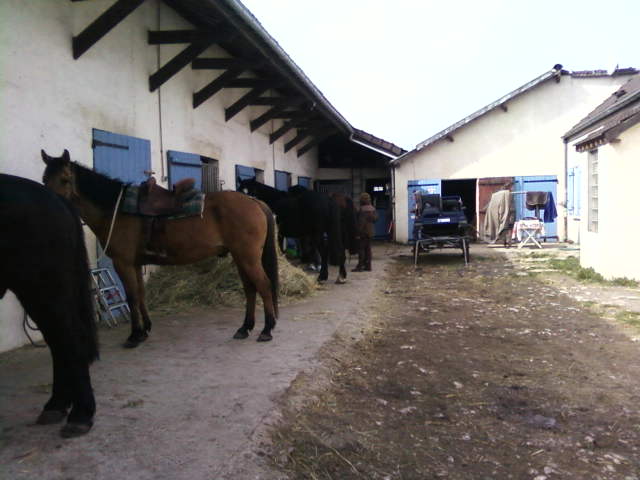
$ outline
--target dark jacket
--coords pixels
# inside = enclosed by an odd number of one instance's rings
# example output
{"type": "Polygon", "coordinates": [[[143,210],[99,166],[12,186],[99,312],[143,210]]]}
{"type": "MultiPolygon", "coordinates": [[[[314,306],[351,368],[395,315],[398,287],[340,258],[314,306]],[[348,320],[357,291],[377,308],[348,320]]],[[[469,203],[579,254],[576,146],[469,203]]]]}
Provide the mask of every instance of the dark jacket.
{"type": "Polygon", "coordinates": [[[376,220],[377,222],[378,216],[375,207],[369,204],[365,204],[360,207],[357,214],[357,236],[367,238],[372,238],[374,234],[374,227],[376,220]]]}

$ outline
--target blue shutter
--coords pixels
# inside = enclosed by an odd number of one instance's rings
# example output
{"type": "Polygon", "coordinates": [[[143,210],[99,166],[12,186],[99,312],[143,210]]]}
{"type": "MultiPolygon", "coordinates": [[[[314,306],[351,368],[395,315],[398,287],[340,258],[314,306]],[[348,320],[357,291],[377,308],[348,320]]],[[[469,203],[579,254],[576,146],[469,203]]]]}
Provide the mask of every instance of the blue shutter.
{"type": "Polygon", "coordinates": [[[255,178],[256,174],[255,168],[251,167],[248,167],[240,165],[235,165],[236,175],[236,190],[239,186],[239,182],[243,180],[255,178]]]}
{"type": "Polygon", "coordinates": [[[311,178],[309,177],[298,176],[298,185],[302,186],[306,188],[311,189],[311,178]]]}
{"type": "MultiPolygon", "coordinates": [[[[94,170],[101,173],[128,183],[139,183],[144,181],[148,178],[146,172],[151,171],[151,155],[150,144],[148,140],[117,134],[96,129],[93,129],[93,146],[94,170]]],[[[114,269],[110,257],[104,257],[98,263],[99,268],[109,268],[123,295],[126,296],[122,283],[114,269]]],[[[98,244],[98,257],[102,256],[102,248],[98,244]]]]}
{"type": "MultiPolygon", "coordinates": [[[[551,192],[553,196],[556,206],[558,201],[557,194],[557,176],[552,175],[548,176],[533,176],[515,177],[515,183],[513,191],[538,191],[551,192]]],[[[526,209],[525,204],[526,194],[515,195],[516,217],[516,221],[525,217],[534,216],[534,212],[526,209]]],[[[558,216],[553,223],[545,223],[545,236],[558,238],[557,228],[558,216]]],[[[540,216],[543,216],[544,210],[540,210],[540,216]]]]}
{"type": "Polygon", "coordinates": [[[289,178],[290,180],[290,175],[288,172],[280,171],[274,171],[275,177],[275,189],[282,191],[287,191],[290,185],[289,178]]]}
{"type": "Polygon", "coordinates": [[[168,157],[169,185],[172,188],[177,182],[186,178],[194,178],[196,182],[195,186],[198,190],[202,190],[202,163],[200,155],[169,150],[167,153],[168,157]]]}
{"type": "Polygon", "coordinates": [[[420,191],[424,194],[441,194],[441,179],[426,179],[424,180],[408,180],[408,237],[409,241],[414,240],[413,235],[413,230],[415,218],[415,201],[414,194],[416,191],[420,191]]]}

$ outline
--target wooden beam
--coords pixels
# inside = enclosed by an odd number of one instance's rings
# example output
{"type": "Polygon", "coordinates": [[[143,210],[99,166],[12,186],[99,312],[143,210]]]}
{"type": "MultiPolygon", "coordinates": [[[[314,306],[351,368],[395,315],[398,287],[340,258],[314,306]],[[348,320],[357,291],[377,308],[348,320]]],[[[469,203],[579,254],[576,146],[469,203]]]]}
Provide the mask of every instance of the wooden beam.
{"type": "Polygon", "coordinates": [[[307,130],[298,130],[298,132],[296,136],[291,140],[285,144],[284,148],[284,152],[286,153],[290,150],[296,145],[300,142],[307,137],[311,135],[311,131],[307,130]]]}
{"type": "Polygon", "coordinates": [[[73,58],[77,59],[96,43],[113,28],[143,3],[146,0],[117,0],[114,4],[88,26],[79,34],[73,37],[72,42],[73,58]]]}
{"type": "Polygon", "coordinates": [[[193,107],[196,108],[212,96],[225,87],[228,82],[234,79],[245,70],[241,68],[232,68],[219,75],[219,76],[207,85],[197,92],[193,94],[193,107]]]}
{"type": "Polygon", "coordinates": [[[321,133],[316,134],[313,139],[299,149],[297,151],[297,157],[301,156],[323,141],[323,140],[337,132],[332,128],[326,130],[321,133]]]}
{"type": "Polygon", "coordinates": [[[251,132],[255,131],[270,120],[276,117],[276,115],[286,108],[285,106],[275,106],[255,119],[250,121],[250,128],[251,132]]]}
{"type": "Polygon", "coordinates": [[[299,97],[274,97],[270,96],[268,97],[260,97],[255,99],[251,101],[250,105],[261,106],[274,106],[293,107],[298,105],[304,101],[304,99],[299,97]]]}
{"type": "Polygon", "coordinates": [[[225,119],[226,121],[230,120],[234,116],[250,104],[251,101],[259,97],[269,88],[265,87],[260,87],[252,90],[246,94],[229,107],[225,109],[225,119]]]}
{"type": "Polygon", "coordinates": [[[233,68],[242,68],[247,70],[259,68],[264,63],[258,60],[251,60],[236,58],[197,58],[192,63],[192,69],[199,70],[209,69],[218,70],[225,70],[233,68]]]}
{"type": "Polygon", "coordinates": [[[285,122],[282,126],[275,131],[269,136],[270,144],[272,144],[289,131],[293,128],[305,128],[316,127],[320,125],[325,123],[325,119],[317,118],[306,119],[302,117],[298,119],[285,122]]]}
{"type": "Polygon", "coordinates": [[[201,53],[215,42],[213,38],[193,43],[180,52],[172,59],[164,65],[157,71],[149,77],[149,83],[150,91],[154,91],[182,69],[201,53]]]}
{"type": "Polygon", "coordinates": [[[160,31],[154,30],[150,30],[148,33],[148,43],[152,45],[174,44],[185,43],[192,43],[203,40],[212,36],[211,32],[195,30],[164,30],[160,31]]]}
{"type": "Polygon", "coordinates": [[[226,83],[225,88],[263,88],[267,89],[272,88],[277,88],[281,83],[274,79],[254,78],[235,78],[226,83]]]}

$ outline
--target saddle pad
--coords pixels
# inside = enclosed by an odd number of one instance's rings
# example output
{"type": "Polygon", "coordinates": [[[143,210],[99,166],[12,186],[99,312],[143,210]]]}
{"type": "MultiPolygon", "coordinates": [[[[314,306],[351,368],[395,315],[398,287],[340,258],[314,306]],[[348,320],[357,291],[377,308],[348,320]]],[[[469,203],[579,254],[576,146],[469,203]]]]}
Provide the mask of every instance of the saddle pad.
{"type": "MultiPolygon", "coordinates": [[[[205,194],[196,190],[193,195],[189,195],[187,200],[183,204],[181,209],[178,214],[168,216],[169,219],[174,219],[192,216],[202,216],[204,205],[205,194]]],[[[140,187],[136,185],[127,185],[122,198],[120,210],[124,213],[136,215],[140,215],[138,207],[138,200],[140,191],[140,187]]]]}

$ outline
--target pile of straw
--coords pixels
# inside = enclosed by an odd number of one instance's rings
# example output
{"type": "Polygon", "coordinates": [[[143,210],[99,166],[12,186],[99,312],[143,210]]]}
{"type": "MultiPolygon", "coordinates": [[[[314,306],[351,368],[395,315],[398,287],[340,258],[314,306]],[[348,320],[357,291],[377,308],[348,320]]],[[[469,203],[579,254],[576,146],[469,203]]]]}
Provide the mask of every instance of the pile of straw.
{"type": "MultiPolygon", "coordinates": [[[[146,285],[147,304],[151,310],[168,314],[175,313],[191,308],[225,306],[244,306],[245,298],[241,282],[235,265],[230,255],[221,258],[215,257],[194,264],[182,266],[162,266],[152,273],[146,285]]],[[[316,278],[290,263],[284,256],[279,253],[278,263],[279,269],[279,301],[286,304],[287,300],[307,297],[316,290],[316,278]]]]}

